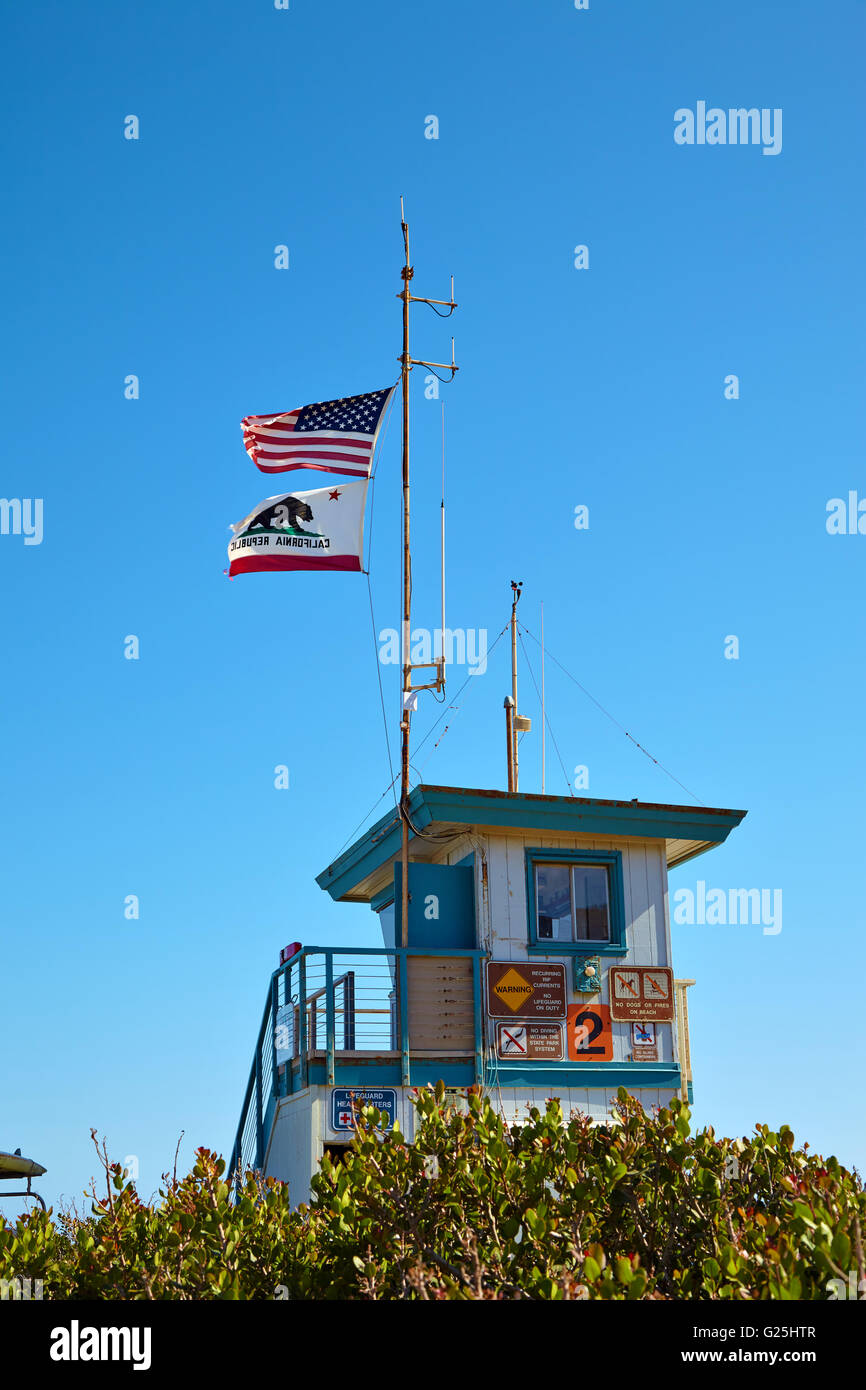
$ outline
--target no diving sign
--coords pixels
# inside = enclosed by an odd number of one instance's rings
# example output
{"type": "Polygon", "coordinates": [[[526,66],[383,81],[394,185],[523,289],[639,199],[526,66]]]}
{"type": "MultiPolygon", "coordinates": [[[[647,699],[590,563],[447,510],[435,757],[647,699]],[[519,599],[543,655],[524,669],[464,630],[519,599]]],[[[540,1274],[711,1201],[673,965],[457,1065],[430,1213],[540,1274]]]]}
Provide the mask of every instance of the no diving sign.
{"type": "Polygon", "coordinates": [[[532,1023],[510,1024],[497,1025],[497,1052],[500,1059],[506,1060],[517,1059],[562,1061],[564,1056],[562,1025],[556,1024],[532,1023]]]}

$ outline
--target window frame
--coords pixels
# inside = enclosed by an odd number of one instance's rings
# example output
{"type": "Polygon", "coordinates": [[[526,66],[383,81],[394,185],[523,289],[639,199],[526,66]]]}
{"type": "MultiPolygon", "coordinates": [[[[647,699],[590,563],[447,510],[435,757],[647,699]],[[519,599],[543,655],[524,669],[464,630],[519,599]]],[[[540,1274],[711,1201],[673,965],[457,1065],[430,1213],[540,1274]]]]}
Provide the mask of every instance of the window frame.
{"type": "Polygon", "coordinates": [[[623,856],[620,850],[600,851],[561,849],[527,848],[525,852],[527,889],[528,927],[528,952],[554,956],[627,955],[623,868],[623,856]],[[578,864],[598,865],[607,868],[608,878],[610,923],[610,939],[606,941],[559,941],[538,938],[536,881],[535,866],[546,863],[572,866],[578,864]]]}

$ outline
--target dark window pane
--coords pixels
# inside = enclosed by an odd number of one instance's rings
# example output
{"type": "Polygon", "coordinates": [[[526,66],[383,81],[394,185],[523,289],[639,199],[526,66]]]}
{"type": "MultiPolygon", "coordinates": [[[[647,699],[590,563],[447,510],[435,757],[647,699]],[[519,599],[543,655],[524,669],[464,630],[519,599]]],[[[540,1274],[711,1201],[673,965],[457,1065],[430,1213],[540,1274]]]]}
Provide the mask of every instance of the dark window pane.
{"type": "Polygon", "coordinates": [[[607,869],[600,865],[576,865],[573,870],[573,885],[575,912],[576,940],[605,941],[610,940],[610,925],[608,879],[607,869]]]}
{"type": "Polygon", "coordinates": [[[539,939],[572,940],[572,926],[570,880],[569,870],[566,865],[540,864],[536,866],[536,889],[539,939]]]}

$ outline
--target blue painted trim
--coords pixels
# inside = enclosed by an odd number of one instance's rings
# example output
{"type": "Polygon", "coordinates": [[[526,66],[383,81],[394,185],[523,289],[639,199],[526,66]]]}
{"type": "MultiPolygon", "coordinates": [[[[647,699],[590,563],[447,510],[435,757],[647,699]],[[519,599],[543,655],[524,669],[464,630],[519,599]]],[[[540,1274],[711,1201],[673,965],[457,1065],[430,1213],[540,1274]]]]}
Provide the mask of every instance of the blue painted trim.
{"type": "Polygon", "coordinates": [[[370,904],[371,909],[377,913],[394,903],[395,899],[395,890],[392,882],[388,887],[371,899],[370,904]]]}
{"type": "MultiPolygon", "coordinates": [[[[566,836],[571,834],[684,840],[693,842],[695,848],[680,855],[675,862],[682,863],[712,845],[721,844],[746,815],[744,810],[581,798],[510,794],[496,791],[444,787],[421,784],[409,794],[409,809],[412,822],[421,831],[435,821],[460,825],[537,831],[566,836]]],[[[359,883],[399,853],[400,819],[391,811],[317,877],[317,883],[336,900],[350,898],[359,883]]]]}
{"type": "MultiPolygon", "coordinates": [[[[336,1064],[335,1083],[338,1087],[350,1086],[368,1087],[375,1086],[402,1086],[402,1068],[400,1063],[384,1064],[371,1059],[370,1065],[355,1061],[350,1065],[336,1064]]],[[[475,1084],[473,1060],[444,1064],[428,1059],[412,1059],[412,1086],[417,1088],[442,1080],[446,1085],[469,1086],[475,1084]]],[[[328,1085],[325,1064],[314,1060],[309,1067],[310,1085],[328,1085]]]]}
{"type": "Polygon", "coordinates": [[[270,1032],[271,1052],[271,1092],[275,1095],[277,1091],[278,1074],[277,1069],[276,1022],[278,1003],[278,978],[272,975],[270,995],[270,1011],[268,1015],[268,1024],[270,1032]]]}
{"type": "Polygon", "coordinates": [[[527,945],[527,951],[530,956],[581,956],[598,955],[608,957],[623,957],[628,955],[628,945],[616,946],[610,943],[589,941],[585,942],[569,942],[549,941],[538,945],[527,945]]]}
{"type": "Polygon", "coordinates": [[[255,1168],[260,1169],[263,1163],[264,1139],[262,1089],[262,1069],[261,1046],[262,1039],[260,1035],[259,1043],[256,1048],[255,1059],[255,1102],[256,1106],[255,1119],[256,1136],[255,1147],[255,1168]]]}
{"type": "MultiPolygon", "coordinates": [[[[230,1181],[234,1181],[238,1162],[241,1155],[242,1141],[246,1118],[255,1088],[255,1057],[246,1086],[237,1129],[228,1171],[230,1181]]],[[[267,1008],[261,1025],[263,1029],[267,1016],[267,1008]]]]}
{"type": "Polygon", "coordinates": [[[299,988],[298,992],[299,1010],[298,1047],[300,1058],[300,1074],[299,1079],[301,1089],[308,1084],[307,1031],[307,999],[306,976],[306,953],[303,949],[298,956],[299,988]]]}
{"type": "Polygon", "coordinates": [[[623,857],[620,851],[585,851],[566,849],[548,849],[539,847],[525,849],[529,952],[568,956],[596,954],[622,956],[627,953],[623,876],[623,857]],[[568,942],[539,939],[537,935],[537,910],[534,868],[537,863],[583,863],[605,865],[608,871],[611,940],[607,942],[593,941],[578,941],[568,942]]]}
{"type": "MultiPolygon", "coordinates": [[[[284,999],[291,1008],[290,1002],[297,992],[292,988],[294,973],[299,970],[297,956],[290,963],[283,967],[284,981],[284,999]]],[[[283,1081],[284,1089],[284,1094],[288,1095],[292,1093],[294,1088],[294,1078],[290,1061],[285,1068],[283,1081]]],[[[294,1021],[292,1027],[294,1028],[294,1021]]]]}
{"type": "MultiPolygon", "coordinates": [[[[612,1063],[581,1066],[499,1062],[496,1082],[488,1078],[487,1085],[499,1084],[503,1089],[535,1087],[551,1087],[551,1095],[566,1088],[585,1089],[609,1089],[624,1085],[631,1093],[643,1089],[678,1089],[681,1084],[680,1071],[675,1065],[644,1063],[612,1063]]],[[[397,1061],[385,1063],[371,1055],[369,1064],[357,1059],[344,1065],[337,1061],[334,1084],[338,1086],[403,1086],[401,1064],[397,1061]]],[[[474,1063],[470,1060],[446,1063],[434,1060],[412,1058],[412,1086],[416,1088],[442,1080],[446,1085],[467,1086],[475,1084],[474,1063]]],[[[314,1060],[309,1064],[309,1084],[328,1085],[325,1062],[314,1060]]]]}
{"type": "Polygon", "coordinates": [[[327,1056],[327,1067],[329,1083],[333,1085],[335,1060],[335,1017],[333,955],[329,953],[325,959],[326,1042],[327,1056]]]}
{"type": "MultiPolygon", "coordinates": [[[[332,946],[318,945],[304,946],[292,959],[292,967],[310,956],[333,954],[346,956],[375,955],[442,956],[485,957],[488,953],[482,948],[466,948],[443,946],[404,947],[396,946],[364,947],[349,945],[332,946]]],[[[277,976],[290,967],[283,965],[272,973],[277,976]]]]}
{"type": "Polygon", "coordinates": [[[689,1105],[693,1105],[693,1085],[690,1080],[687,1084],[687,1101],[689,1105]]]}
{"type": "MultiPolygon", "coordinates": [[[[273,1122],[276,1110],[277,1101],[276,1097],[272,1092],[268,1101],[265,1112],[263,1123],[263,1134],[269,1139],[271,1134],[273,1122]]],[[[261,1166],[264,1166],[264,1149],[262,1155],[261,1166]]]]}
{"type": "Polygon", "coordinates": [[[552,1086],[595,1089],[624,1086],[630,1090],[645,1088],[667,1088],[678,1089],[681,1085],[680,1067],[674,1064],[638,1063],[603,1063],[587,1064],[565,1063],[554,1065],[543,1063],[499,1061],[496,1065],[495,1082],[504,1087],[525,1087],[552,1086]]]}

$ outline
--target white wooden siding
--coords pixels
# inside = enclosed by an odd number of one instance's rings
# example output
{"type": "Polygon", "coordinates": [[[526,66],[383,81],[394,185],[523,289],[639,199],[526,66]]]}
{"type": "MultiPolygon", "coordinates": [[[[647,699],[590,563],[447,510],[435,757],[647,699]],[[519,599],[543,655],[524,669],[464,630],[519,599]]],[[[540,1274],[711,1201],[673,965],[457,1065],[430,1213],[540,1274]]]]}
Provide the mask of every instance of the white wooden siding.
{"type": "MultiPolygon", "coordinates": [[[[347,1138],[346,1134],[338,1135],[330,1130],[330,1112],[332,1088],[320,1085],[313,1085],[280,1100],[270,1134],[266,1139],[264,1174],[288,1183],[290,1202],[293,1208],[310,1199],[310,1180],[319,1167],[325,1144],[334,1144],[347,1138]]],[[[410,1139],[414,1138],[414,1109],[410,1100],[412,1090],[397,1086],[397,1122],[403,1135],[410,1139]]],[[[367,1085],[378,1085],[372,1077],[367,1085]]]]}
{"type": "MultiPolygon", "coordinates": [[[[595,1122],[607,1123],[611,1121],[617,1089],[562,1087],[552,1085],[545,1088],[503,1088],[500,1094],[494,1087],[486,1091],[491,1103],[509,1124],[526,1121],[528,1108],[535,1106],[543,1115],[548,1097],[554,1096],[559,1099],[566,1121],[573,1110],[588,1115],[595,1122]]],[[[655,1106],[667,1106],[678,1093],[672,1089],[654,1089],[642,1089],[639,1097],[644,1108],[649,1111],[655,1106]]]]}
{"type": "MultiPolygon", "coordinates": [[[[443,862],[455,864],[474,851],[476,863],[476,915],[480,945],[489,949],[492,959],[519,962],[528,960],[528,911],[526,887],[526,853],[529,848],[618,851],[622,854],[623,886],[627,954],[623,957],[601,957],[602,995],[586,997],[609,1005],[607,971],[611,964],[631,964],[639,966],[671,966],[666,850],[664,841],[629,838],[606,839],[589,836],[554,837],[534,832],[500,834],[486,831],[469,834],[450,847],[443,862]],[[483,862],[487,868],[486,901],[483,886],[483,862]]],[[[613,1023],[614,1061],[627,1062],[631,1057],[630,1024],[613,1023]]],[[[675,1028],[669,1024],[657,1025],[660,1062],[676,1062],[675,1028]]],[[[548,958],[562,960],[566,967],[568,995],[575,1001],[578,997],[572,993],[572,963],[570,955],[557,956],[553,947],[548,958]]],[[[487,1043],[493,1048],[495,1035],[491,1023],[487,1043]]],[[[587,942],[585,954],[593,954],[592,943],[587,942]]]]}
{"type": "Polygon", "coordinates": [[[316,1094],[319,1088],[308,1088],[281,1100],[278,1104],[270,1136],[265,1135],[266,1145],[264,1173],[289,1184],[289,1201],[293,1208],[310,1199],[310,1178],[316,1170],[322,1151],[321,1137],[322,1101],[316,1094]]]}

